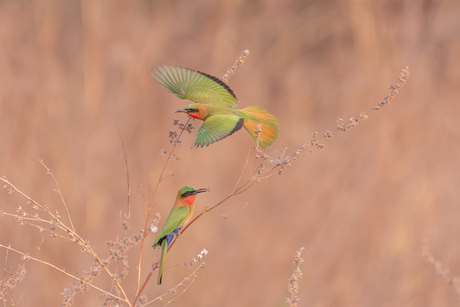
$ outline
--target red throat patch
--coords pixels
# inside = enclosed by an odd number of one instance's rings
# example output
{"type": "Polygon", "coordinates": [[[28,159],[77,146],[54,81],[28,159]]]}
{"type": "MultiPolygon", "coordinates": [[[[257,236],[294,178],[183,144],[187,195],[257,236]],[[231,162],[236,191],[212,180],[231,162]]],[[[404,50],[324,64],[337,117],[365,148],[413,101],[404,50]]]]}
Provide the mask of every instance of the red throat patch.
{"type": "Polygon", "coordinates": [[[194,202],[196,195],[192,195],[190,196],[189,196],[185,198],[184,198],[181,200],[189,206],[193,206],[194,204],[194,202]]]}
{"type": "Polygon", "coordinates": [[[188,115],[194,118],[199,119],[200,119],[200,113],[187,113],[188,115]]]}

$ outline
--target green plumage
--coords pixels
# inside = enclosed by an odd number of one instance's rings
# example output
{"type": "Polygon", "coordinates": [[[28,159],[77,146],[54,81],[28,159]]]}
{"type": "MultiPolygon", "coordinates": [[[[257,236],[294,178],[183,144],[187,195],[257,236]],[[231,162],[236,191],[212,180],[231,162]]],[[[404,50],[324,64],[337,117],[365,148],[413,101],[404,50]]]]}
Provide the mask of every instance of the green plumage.
{"type": "Polygon", "coordinates": [[[191,186],[184,186],[177,194],[176,200],[173,207],[170,212],[152,247],[154,248],[159,245],[161,246],[161,257],[159,267],[159,273],[157,283],[161,285],[165,263],[167,250],[170,243],[178,233],[180,228],[184,226],[190,219],[193,213],[194,207],[194,200],[196,194],[208,191],[207,189],[201,189],[197,190],[191,186]]]}
{"type": "Polygon", "coordinates": [[[241,110],[235,109],[239,101],[231,89],[223,82],[217,78],[201,72],[181,67],[171,66],[163,64],[156,67],[151,74],[153,78],[159,82],[166,91],[173,93],[178,97],[182,99],[188,99],[195,102],[175,112],[184,112],[190,116],[205,121],[197,132],[195,147],[203,147],[211,144],[229,136],[244,127],[255,140],[257,137],[255,133],[258,124],[262,124],[262,130],[259,143],[261,147],[265,148],[273,144],[279,134],[279,125],[277,119],[265,110],[257,106],[252,106],[241,110]]]}
{"type": "Polygon", "coordinates": [[[157,237],[157,238],[152,247],[156,247],[160,242],[161,239],[170,234],[177,228],[184,225],[182,225],[190,211],[190,207],[185,207],[177,208],[174,206],[171,211],[167,218],[163,227],[157,237]]]}
{"type": "Polygon", "coordinates": [[[164,225],[157,237],[152,247],[154,248],[158,245],[160,245],[162,249],[161,254],[158,278],[157,283],[159,286],[162,282],[162,279],[165,265],[166,257],[167,250],[169,246],[167,238],[168,235],[172,235],[174,230],[184,225],[185,221],[190,211],[190,207],[185,207],[177,208],[176,203],[172,209],[166,220],[164,225]]]}
{"type": "Polygon", "coordinates": [[[225,115],[217,114],[208,117],[207,119],[200,128],[197,133],[196,141],[195,142],[197,147],[209,146],[211,144],[224,138],[229,136],[235,132],[241,129],[244,123],[244,119],[236,115],[225,115]]]}

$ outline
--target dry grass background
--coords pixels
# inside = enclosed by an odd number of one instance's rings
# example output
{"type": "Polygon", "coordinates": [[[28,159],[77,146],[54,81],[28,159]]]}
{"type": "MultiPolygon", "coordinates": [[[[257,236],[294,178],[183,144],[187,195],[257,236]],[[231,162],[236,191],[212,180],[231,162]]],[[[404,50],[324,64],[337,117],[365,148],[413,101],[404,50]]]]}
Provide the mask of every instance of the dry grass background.
{"type": "MultiPolygon", "coordinates": [[[[280,139],[266,151],[275,155],[280,148],[296,148],[309,140],[312,132],[335,128],[337,117],[348,118],[377,104],[406,64],[411,68],[412,78],[391,105],[350,131],[326,141],[326,149],[306,155],[281,175],[269,178],[218,208],[219,213],[235,212],[247,202],[250,206],[227,219],[209,214],[191,227],[171,250],[167,260],[169,265],[194,258],[204,247],[208,250],[207,265],[192,285],[176,302],[179,306],[282,306],[288,294],[286,286],[294,268],[293,255],[301,246],[305,247],[299,293],[300,306],[451,306],[460,304],[457,293],[422,255],[424,243],[453,276],[460,276],[460,247],[458,243],[460,207],[460,131],[457,120],[460,113],[460,8],[458,1],[380,1],[360,0],[338,1],[91,1],[5,1],[0,2],[0,172],[33,198],[64,213],[60,198],[38,160],[42,158],[57,178],[78,231],[105,258],[109,252],[104,243],[122,233],[120,213],[126,209],[126,172],[118,130],[125,144],[131,180],[131,204],[130,235],[142,229],[147,210],[140,190],[150,200],[165,158],[158,155],[159,148],[169,148],[168,131],[174,129],[173,119],[182,117],[171,112],[188,104],[167,93],[149,75],[149,68],[162,62],[197,69],[220,77],[245,48],[252,53],[229,83],[244,107],[258,104],[277,116],[281,125],[280,139]]],[[[190,149],[194,135],[185,135],[178,152],[183,158],[169,165],[172,176],[161,184],[154,210],[166,217],[180,186],[211,187],[211,193],[197,197],[197,212],[216,203],[230,193],[237,180],[253,142],[246,132],[242,132],[202,150],[190,149]]],[[[75,244],[51,238],[6,216],[0,219],[0,241],[78,275],[92,265],[92,259],[75,244]],[[33,250],[41,241],[40,234],[46,238],[39,251],[33,250]]],[[[56,306],[62,302],[61,292],[72,280],[48,267],[29,261],[26,278],[10,292],[18,306],[56,306]]],[[[151,299],[172,287],[195,268],[180,266],[166,270],[162,287],[151,283],[145,293],[151,299]]],[[[130,252],[130,273],[123,283],[132,298],[135,290],[138,248],[130,252]]],[[[25,201],[16,194],[8,195],[6,189],[0,195],[0,210],[12,212],[25,201]]],[[[75,297],[77,306],[100,306],[96,290],[75,297]]],[[[159,256],[158,251],[147,248],[144,257],[145,269],[159,256]]],[[[5,268],[15,270],[20,260],[10,251],[5,268]]],[[[95,283],[110,290],[110,281],[104,277],[95,283]]],[[[0,259],[5,259],[5,250],[0,250],[0,259]]],[[[154,237],[146,239],[149,247],[154,237]]]]}

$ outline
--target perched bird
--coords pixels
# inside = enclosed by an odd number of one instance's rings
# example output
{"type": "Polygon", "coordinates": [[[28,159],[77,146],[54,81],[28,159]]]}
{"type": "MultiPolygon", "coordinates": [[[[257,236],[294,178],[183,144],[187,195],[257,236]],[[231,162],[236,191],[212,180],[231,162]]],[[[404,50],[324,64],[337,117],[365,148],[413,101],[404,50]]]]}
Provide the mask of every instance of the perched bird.
{"type": "Polygon", "coordinates": [[[196,190],[193,186],[185,186],[178,192],[175,203],[168,216],[152,247],[154,248],[159,245],[162,247],[161,256],[157,284],[161,285],[167,250],[170,244],[183,226],[189,221],[193,214],[194,208],[194,201],[197,194],[208,191],[208,189],[200,189],[196,190]]]}
{"type": "Polygon", "coordinates": [[[255,139],[257,139],[256,132],[258,123],[262,124],[261,128],[259,145],[264,149],[273,144],[278,137],[279,133],[279,124],[277,119],[262,108],[257,106],[252,106],[239,110],[235,108],[239,102],[234,93],[229,86],[217,78],[204,73],[186,68],[161,64],[152,70],[151,76],[160,83],[165,90],[174,94],[181,99],[188,99],[196,102],[187,106],[183,109],[176,110],[175,112],[183,112],[194,118],[205,121],[197,132],[195,144],[196,148],[207,146],[227,137],[244,127],[249,134],[255,139]]]}

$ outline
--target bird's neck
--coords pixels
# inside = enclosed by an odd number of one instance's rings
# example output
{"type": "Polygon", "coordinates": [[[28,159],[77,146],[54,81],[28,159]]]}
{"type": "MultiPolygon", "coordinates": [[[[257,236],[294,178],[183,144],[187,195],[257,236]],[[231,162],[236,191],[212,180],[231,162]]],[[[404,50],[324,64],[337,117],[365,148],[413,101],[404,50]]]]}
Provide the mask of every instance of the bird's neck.
{"type": "Polygon", "coordinates": [[[209,112],[208,106],[200,103],[196,103],[195,105],[194,103],[194,107],[198,109],[200,111],[197,113],[186,113],[190,116],[197,119],[202,120],[204,121],[207,117],[209,112]]]}
{"type": "Polygon", "coordinates": [[[193,207],[194,203],[194,202],[196,195],[192,195],[181,199],[182,203],[186,206],[193,207]]]}

